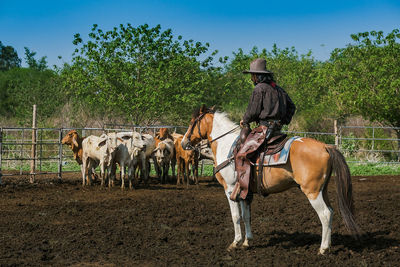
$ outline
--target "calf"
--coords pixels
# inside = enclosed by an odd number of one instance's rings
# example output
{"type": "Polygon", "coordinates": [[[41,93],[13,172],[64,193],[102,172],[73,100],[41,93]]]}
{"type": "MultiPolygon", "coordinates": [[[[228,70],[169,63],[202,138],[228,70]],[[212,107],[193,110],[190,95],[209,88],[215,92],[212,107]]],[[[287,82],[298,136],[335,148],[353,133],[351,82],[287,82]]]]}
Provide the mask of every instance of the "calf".
{"type": "Polygon", "coordinates": [[[174,150],[174,142],[171,138],[167,138],[158,143],[157,147],[156,148],[153,153],[156,159],[156,163],[161,167],[161,172],[160,179],[161,183],[165,183],[168,177],[168,173],[170,164],[171,163],[171,159],[175,158],[174,150]]]}
{"type": "Polygon", "coordinates": [[[190,177],[189,164],[192,164],[193,179],[196,185],[198,184],[198,166],[199,152],[196,150],[184,150],[181,145],[181,142],[183,138],[183,135],[174,135],[175,140],[174,142],[176,153],[176,157],[178,168],[177,181],[177,185],[181,184],[180,180],[182,179],[182,184],[186,178],[187,182],[187,187],[189,184],[189,175],[190,177]]]}
{"type": "MultiPolygon", "coordinates": [[[[174,137],[169,133],[168,128],[160,128],[159,132],[156,134],[155,139],[155,146],[157,147],[160,142],[167,139],[174,140],[174,137]]],[[[171,162],[170,162],[172,170],[172,175],[174,179],[175,177],[175,168],[176,162],[175,151],[175,147],[173,147],[173,152],[174,156],[172,157],[171,158],[171,162]]],[[[162,174],[159,166],[156,159],[153,157],[154,166],[158,177],[161,181],[161,176],[162,174]]]]}
{"type": "Polygon", "coordinates": [[[137,148],[133,149],[135,155],[137,154],[133,163],[135,167],[140,167],[141,171],[140,177],[144,180],[145,184],[148,185],[148,182],[150,170],[150,162],[149,160],[152,155],[152,153],[155,148],[155,141],[154,137],[148,134],[142,134],[140,138],[144,141],[144,145],[143,149],[139,149],[137,148]]]}

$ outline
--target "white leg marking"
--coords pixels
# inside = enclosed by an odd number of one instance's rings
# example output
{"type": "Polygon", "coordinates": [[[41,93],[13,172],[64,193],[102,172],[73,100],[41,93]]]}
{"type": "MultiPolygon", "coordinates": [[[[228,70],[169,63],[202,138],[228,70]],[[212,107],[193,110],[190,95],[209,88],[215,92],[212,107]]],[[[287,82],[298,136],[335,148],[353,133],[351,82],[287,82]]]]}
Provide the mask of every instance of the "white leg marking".
{"type": "Polygon", "coordinates": [[[314,200],[309,200],[311,204],[317,213],[320,219],[322,226],[322,237],[321,244],[319,252],[320,254],[324,254],[329,248],[331,244],[331,237],[333,210],[327,206],[323,199],[322,192],[323,191],[320,191],[317,198],[314,200]]]}
{"type": "Polygon", "coordinates": [[[228,190],[225,191],[225,193],[227,197],[230,208],[232,219],[234,226],[235,235],[233,243],[230,245],[229,249],[231,249],[236,248],[237,244],[242,240],[242,235],[240,225],[240,216],[239,203],[230,200],[230,195],[229,191],[231,192],[233,188],[234,187],[229,188],[228,186],[228,190]]]}

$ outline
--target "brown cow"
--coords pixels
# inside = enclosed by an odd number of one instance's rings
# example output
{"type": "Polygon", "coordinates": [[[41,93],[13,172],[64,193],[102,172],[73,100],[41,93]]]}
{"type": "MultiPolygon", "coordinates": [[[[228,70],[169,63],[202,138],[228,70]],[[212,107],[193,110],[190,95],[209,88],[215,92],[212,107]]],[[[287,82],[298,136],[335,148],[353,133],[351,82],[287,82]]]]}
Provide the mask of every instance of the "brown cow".
{"type": "MultiPolygon", "coordinates": [[[[82,166],[82,154],[83,156],[82,141],[86,138],[84,137],[80,138],[76,130],[71,130],[66,134],[62,140],[62,144],[68,145],[71,149],[73,153],[74,157],[74,158],[78,164],[82,166]]],[[[91,174],[95,180],[97,179],[97,175],[95,173],[95,168],[97,167],[98,163],[98,162],[91,160],[90,165],[92,165],[91,168],[87,168],[91,170],[91,174]]]]}
{"type": "Polygon", "coordinates": [[[198,170],[199,154],[198,150],[184,150],[181,145],[181,142],[183,138],[183,135],[177,134],[173,134],[176,153],[176,158],[178,166],[177,185],[181,184],[181,179],[183,184],[185,178],[187,181],[187,187],[189,184],[189,179],[190,173],[189,168],[189,164],[191,164],[192,168],[193,175],[193,179],[198,186],[198,170]]]}

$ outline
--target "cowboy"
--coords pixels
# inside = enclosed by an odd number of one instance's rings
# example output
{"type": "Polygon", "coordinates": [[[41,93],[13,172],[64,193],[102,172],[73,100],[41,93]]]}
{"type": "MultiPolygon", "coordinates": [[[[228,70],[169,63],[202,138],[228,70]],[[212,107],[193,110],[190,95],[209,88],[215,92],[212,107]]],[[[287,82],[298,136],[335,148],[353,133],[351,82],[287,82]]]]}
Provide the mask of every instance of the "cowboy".
{"type": "Polygon", "coordinates": [[[242,143],[235,158],[235,164],[238,181],[231,195],[231,199],[237,201],[239,196],[242,199],[246,199],[247,196],[251,169],[251,164],[249,158],[259,147],[267,142],[275,133],[280,131],[282,125],[289,124],[295,112],[296,107],[286,92],[280,87],[276,85],[272,72],[266,69],[266,59],[258,58],[250,63],[250,70],[242,72],[251,74],[251,79],[255,86],[245,113],[240,123],[242,130],[240,136],[242,143]],[[250,126],[250,122],[255,122],[260,125],[251,131],[250,126]]]}

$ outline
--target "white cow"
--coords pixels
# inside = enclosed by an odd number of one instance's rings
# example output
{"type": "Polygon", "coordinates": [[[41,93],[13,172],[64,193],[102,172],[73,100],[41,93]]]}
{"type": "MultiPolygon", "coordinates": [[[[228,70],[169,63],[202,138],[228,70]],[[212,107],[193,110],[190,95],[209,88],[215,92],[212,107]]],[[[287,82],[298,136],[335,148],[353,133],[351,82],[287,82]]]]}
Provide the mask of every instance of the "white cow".
{"type": "Polygon", "coordinates": [[[174,142],[172,139],[168,138],[158,143],[158,145],[154,151],[154,155],[157,163],[158,165],[161,169],[161,178],[160,176],[161,183],[165,183],[168,177],[168,173],[171,160],[175,159],[174,146],[174,142]]]}
{"type": "Polygon", "coordinates": [[[90,160],[98,161],[99,163],[101,180],[101,184],[104,185],[106,167],[109,166],[112,161],[112,159],[117,150],[117,137],[110,137],[104,134],[99,137],[92,135],[85,138],[82,142],[82,147],[83,151],[82,158],[82,185],[84,186],[86,182],[90,186],[90,178],[88,179],[86,175],[87,169],[89,165],[90,160]]]}
{"type": "Polygon", "coordinates": [[[128,167],[128,173],[129,187],[132,188],[132,182],[134,166],[135,159],[139,156],[140,152],[144,149],[146,143],[142,140],[142,136],[136,132],[123,132],[119,133],[109,133],[108,136],[111,137],[117,137],[118,150],[116,152],[109,167],[110,172],[109,183],[109,187],[114,185],[115,171],[117,162],[120,166],[121,174],[121,188],[124,189],[125,185],[124,180],[126,171],[125,168],[128,167]]]}
{"type": "Polygon", "coordinates": [[[141,180],[142,178],[147,186],[148,182],[150,169],[150,162],[149,160],[152,155],[152,153],[155,148],[155,141],[154,137],[149,134],[141,134],[141,138],[144,142],[144,148],[142,149],[137,149],[139,148],[134,149],[135,151],[135,155],[138,155],[134,159],[133,163],[135,167],[135,168],[140,166],[141,170],[141,180]]]}

